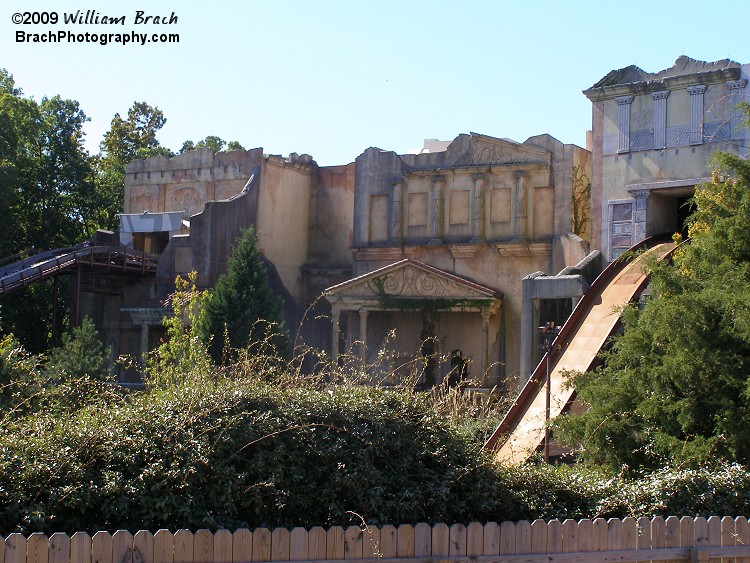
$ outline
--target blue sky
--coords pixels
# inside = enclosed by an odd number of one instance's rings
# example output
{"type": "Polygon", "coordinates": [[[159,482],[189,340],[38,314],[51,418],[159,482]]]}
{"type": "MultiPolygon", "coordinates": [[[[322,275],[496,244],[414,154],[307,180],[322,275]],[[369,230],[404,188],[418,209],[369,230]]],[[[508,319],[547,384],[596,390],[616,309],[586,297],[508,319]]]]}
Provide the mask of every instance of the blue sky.
{"type": "Polygon", "coordinates": [[[94,153],[115,112],[125,114],[135,100],[158,106],[168,119],[158,138],[166,146],[176,151],[185,139],[197,140],[211,134],[274,154],[309,153],[322,165],[350,163],[369,145],[399,152],[421,147],[424,138],[447,140],[470,131],[520,140],[545,132],[565,142],[585,146],[585,133],[591,123],[590,102],[580,93],[611,70],[633,64],[652,72],[668,68],[680,54],[703,60],[733,59],[742,63],[750,62],[750,45],[743,36],[750,8],[748,0],[724,0],[716,3],[662,0],[614,2],[464,0],[460,1],[384,0],[251,1],[135,0],[75,2],[71,0],[1,0],[0,5],[0,66],[11,72],[24,93],[37,99],[57,94],[78,100],[91,121],[87,125],[87,148],[94,153]],[[33,44],[16,42],[16,31],[40,33],[49,29],[93,33],[180,33],[178,44],[33,44]],[[111,17],[126,16],[126,25],[15,25],[12,20],[14,12],[54,11],[60,15],[89,9],[111,17]],[[176,25],[133,25],[137,9],[149,15],[178,16],[176,25]]]}

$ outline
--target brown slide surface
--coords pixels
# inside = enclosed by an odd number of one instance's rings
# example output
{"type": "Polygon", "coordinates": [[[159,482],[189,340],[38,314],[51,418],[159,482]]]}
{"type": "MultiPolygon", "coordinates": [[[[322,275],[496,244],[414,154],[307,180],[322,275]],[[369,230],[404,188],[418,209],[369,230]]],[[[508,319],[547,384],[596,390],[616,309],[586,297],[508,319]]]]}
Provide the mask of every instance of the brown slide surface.
{"type": "MultiPolygon", "coordinates": [[[[550,355],[550,420],[560,415],[572,399],[575,391],[566,385],[563,373],[567,371],[585,372],[592,367],[599,352],[618,324],[620,307],[640,296],[647,283],[647,277],[642,270],[645,255],[655,255],[662,259],[667,257],[674,251],[675,243],[661,235],[642,242],[630,250],[647,249],[628,262],[622,260],[611,263],[595,281],[578,304],[555,341],[555,350],[550,355]]],[[[518,464],[527,460],[544,441],[546,410],[546,363],[544,358],[529,379],[503,421],[483,447],[494,450],[496,459],[505,464],[518,464]]]]}

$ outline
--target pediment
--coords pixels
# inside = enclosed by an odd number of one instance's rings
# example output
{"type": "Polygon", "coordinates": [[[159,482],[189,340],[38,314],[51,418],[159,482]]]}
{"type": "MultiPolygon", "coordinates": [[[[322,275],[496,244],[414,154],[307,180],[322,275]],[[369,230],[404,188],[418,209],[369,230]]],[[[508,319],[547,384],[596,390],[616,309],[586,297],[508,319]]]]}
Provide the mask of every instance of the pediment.
{"type": "Polygon", "coordinates": [[[503,139],[471,132],[471,158],[472,164],[514,164],[537,163],[549,163],[551,159],[551,153],[547,150],[518,143],[509,139],[503,139]]]}
{"type": "Polygon", "coordinates": [[[464,301],[499,301],[503,295],[496,291],[456,275],[410,259],[406,259],[329,288],[325,292],[326,298],[331,302],[352,300],[375,300],[387,298],[420,299],[436,299],[464,301]]]}

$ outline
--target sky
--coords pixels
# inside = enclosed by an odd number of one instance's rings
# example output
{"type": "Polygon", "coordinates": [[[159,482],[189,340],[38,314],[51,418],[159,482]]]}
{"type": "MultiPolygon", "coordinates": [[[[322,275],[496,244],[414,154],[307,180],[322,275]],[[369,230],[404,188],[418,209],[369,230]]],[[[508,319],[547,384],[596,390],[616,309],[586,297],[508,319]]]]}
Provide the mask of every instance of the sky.
{"type": "Polygon", "coordinates": [[[25,95],[38,100],[56,95],[76,100],[89,118],[85,147],[94,154],[115,113],[125,114],[134,101],[143,101],[162,110],[168,121],[157,136],[161,144],[177,152],[186,139],[197,141],[209,135],[238,141],[246,148],[263,147],[266,154],[310,153],[320,165],[346,164],[372,146],[401,153],[422,147],[424,138],[450,140],[461,133],[476,132],[520,141],[545,132],[563,142],[585,146],[586,131],[591,127],[591,104],[582,93],[611,70],[634,64],[651,73],[670,67],[681,54],[707,61],[729,58],[744,64],[750,62],[750,44],[743,35],[750,15],[750,1],[631,0],[627,2],[528,0],[398,0],[273,0],[133,0],[76,2],[72,0],[0,0],[0,67],[10,72],[25,95]],[[179,34],[179,43],[18,42],[19,32],[40,35],[51,31],[77,34],[179,34]],[[65,23],[65,17],[78,13],[83,19],[88,9],[97,17],[124,18],[124,24],[65,23]],[[169,21],[174,13],[175,24],[136,23],[137,13],[169,21]],[[57,25],[40,23],[58,17],[57,25]],[[31,23],[13,23],[19,17],[31,23]]]}

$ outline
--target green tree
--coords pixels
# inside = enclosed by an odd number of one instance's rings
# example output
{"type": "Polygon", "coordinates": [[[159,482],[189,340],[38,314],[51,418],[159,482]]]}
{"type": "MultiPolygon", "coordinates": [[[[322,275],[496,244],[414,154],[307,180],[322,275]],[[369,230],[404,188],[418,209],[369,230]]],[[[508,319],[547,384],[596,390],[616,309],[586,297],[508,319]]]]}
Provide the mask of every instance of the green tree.
{"type": "MultiPolygon", "coordinates": [[[[97,210],[99,202],[93,183],[90,157],[83,147],[83,126],[88,119],[75,100],[64,100],[59,96],[45,97],[39,102],[24,97],[21,89],[16,88],[12,75],[0,69],[0,211],[3,215],[4,225],[0,232],[0,256],[6,257],[31,248],[40,250],[73,245],[89,237],[97,226],[97,210]]],[[[47,348],[51,341],[54,291],[51,280],[4,298],[2,312],[3,331],[14,333],[28,350],[37,353],[47,348]]],[[[58,295],[58,310],[62,311],[66,285],[64,282],[58,295]]]]}
{"type": "Polygon", "coordinates": [[[237,141],[231,141],[228,143],[219,137],[213,135],[209,135],[197,143],[195,143],[191,140],[184,141],[179,153],[181,154],[199,148],[205,147],[211,149],[214,154],[222,151],[226,149],[227,151],[240,150],[245,150],[243,146],[237,141]]]}
{"type": "Polygon", "coordinates": [[[104,380],[108,379],[107,365],[108,361],[108,351],[99,339],[98,333],[92,320],[86,316],[79,327],[73,328],[72,333],[63,335],[61,346],[51,351],[46,367],[47,371],[59,378],[66,378],[64,379],[87,377],[99,380],[104,380]]]}
{"type": "Polygon", "coordinates": [[[157,107],[153,107],[145,102],[134,102],[124,119],[117,112],[111,122],[110,129],[105,134],[100,146],[101,151],[95,160],[96,174],[96,192],[99,196],[98,213],[97,222],[106,228],[117,229],[117,214],[123,211],[125,166],[134,159],[143,159],[158,155],[173,156],[172,152],[160,144],[156,136],[166,122],[163,112],[157,107]]]}
{"type": "Polygon", "coordinates": [[[610,350],[603,354],[604,368],[573,377],[579,399],[590,406],[583,415],[563,417],[558,423],[558,434],[569,443],[579,447],[585,460],[618,471],[624,464],[635,470],[656,468],[667,464],[708,465],[725,459],[750,464],[750,262],[750,162],[724,152],[715,158],[713,181],[698,188],[694,198],[696,209],[689,221],[690,243],[678,248],[672,263],[650,262],[651,282],[655,297],[642,308],[628,307],[623,314],[624,334],[613,339],[610,350]]]}
{"type": "Polygon", "coordinates": [[[197,324],[198,334],[208,346],[212,357],[216,363],[228,362],[234,355],[233,350],[252,348],[256,353],[273,354],[284,354],[289,343],[283,325],[281,301],[272,291],[268,282],[267,272],[260,253],[257,248],[257,238],[252,229],[248,228],[239,235],[229,259],[226,273],[221,276],[205,301],[203,314],[197,324]],[[225,337],[231,357],[224,357],[225,337]]]}

